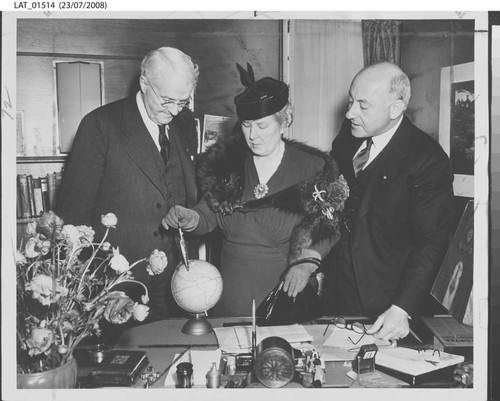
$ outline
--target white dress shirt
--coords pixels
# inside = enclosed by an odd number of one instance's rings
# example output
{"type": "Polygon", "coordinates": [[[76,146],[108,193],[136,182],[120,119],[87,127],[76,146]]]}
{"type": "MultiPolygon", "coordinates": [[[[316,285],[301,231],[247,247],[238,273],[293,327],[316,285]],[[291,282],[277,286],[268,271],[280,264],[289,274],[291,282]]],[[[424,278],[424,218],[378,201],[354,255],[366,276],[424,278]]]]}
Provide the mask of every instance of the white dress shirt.
{"type": "MultiPolygon", "coordinates": [[[[140,91],[137,92],[136,99],[137,103],[140,114],[155,144],[159,151],[161,151],[161,147],[159,141],[159,129],[157,124],[150,119],[147,113],[142,96],[140,91]]],[[[168,129],[168,125],[165,125],[165,131],[168,139],[169,138],[168,129]]]]}
{"type": "MultiPolygon", "coordinates": [[[[402,115],[396,125],[389,130],[382,134],[372,137],[373,143],[369,154],[369,158],[365,165],[363,166],[363,170],[378,156],[389,142],[399,127],[404,116],[402,115]]],[[[354,159],[358,153],[366,147],[367,141],[365,140],[357,151],[353,158],[354,159]]]]}

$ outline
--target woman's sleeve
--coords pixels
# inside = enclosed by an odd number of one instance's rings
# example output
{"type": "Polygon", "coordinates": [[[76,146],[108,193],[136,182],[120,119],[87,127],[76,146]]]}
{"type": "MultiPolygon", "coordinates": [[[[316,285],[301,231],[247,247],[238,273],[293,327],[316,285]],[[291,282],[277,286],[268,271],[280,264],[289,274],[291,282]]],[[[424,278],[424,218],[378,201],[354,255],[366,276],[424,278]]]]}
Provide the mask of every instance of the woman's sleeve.
{"type": "Polygon", "coordinates": [[[323,260],[330,252],[340,238],[341,235],[337,230],[336,233],[332,236],[312,244],[312,245],[308,248],[317,252],[321,255],[321,259],[323,260]]]}

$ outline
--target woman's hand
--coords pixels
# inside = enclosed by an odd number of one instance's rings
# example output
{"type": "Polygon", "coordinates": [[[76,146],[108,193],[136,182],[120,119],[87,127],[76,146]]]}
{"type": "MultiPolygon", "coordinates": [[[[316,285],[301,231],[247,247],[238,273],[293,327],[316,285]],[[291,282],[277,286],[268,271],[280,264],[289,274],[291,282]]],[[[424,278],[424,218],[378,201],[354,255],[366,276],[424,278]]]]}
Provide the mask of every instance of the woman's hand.
{"type": "Polygon", "coordinates": [[[284,280],[283,291],[287,293],[291,297],[296,297],[298,293],[304,289],[308,282],[310,275],[316,271],[317,265],[313,263],[306,263],[301,263],[291,267],[286,274],[284,280]]]}
{"type": "Polygon", "coordinates": [[[162,221],[162,225],[168,230],[169,226],[176,229],[180,227],[183,230],[187,232],[192,231],[197,227],[200,217],[196,211],[177,205],[170,209],[166,217],[162,221]]]}

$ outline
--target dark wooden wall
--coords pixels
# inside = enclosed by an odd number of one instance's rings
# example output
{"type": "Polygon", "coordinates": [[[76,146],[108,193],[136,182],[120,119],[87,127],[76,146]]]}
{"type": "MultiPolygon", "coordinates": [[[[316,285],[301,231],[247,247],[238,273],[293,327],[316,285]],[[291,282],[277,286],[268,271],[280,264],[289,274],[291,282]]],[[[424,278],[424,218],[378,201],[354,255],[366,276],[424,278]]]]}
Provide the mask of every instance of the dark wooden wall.
{"type": "Polygon", "coordinates": [[[138,78],[140,61],[148,51],[163,46],[177,47],[192,57],[200,67],[200,78],[195,97],[195,115],[203,122],[203,114],[234,116],[234,96],[242,90],[235,62],[245,65],[248,61],[252,64],[257,76],[271,75],[278,78],[280,74],[281,40],[281,20],[215,20],[208,19],[188,20],[104,19],[18,19],[17,24],[17,108],[24,111],[26,130],[25,135],[41,138],[42,153],[49,155],[57,134],[55,90],[53,66],[53,60],[94,60],[103,62],[105,104],[138,91],[138,78]]]}

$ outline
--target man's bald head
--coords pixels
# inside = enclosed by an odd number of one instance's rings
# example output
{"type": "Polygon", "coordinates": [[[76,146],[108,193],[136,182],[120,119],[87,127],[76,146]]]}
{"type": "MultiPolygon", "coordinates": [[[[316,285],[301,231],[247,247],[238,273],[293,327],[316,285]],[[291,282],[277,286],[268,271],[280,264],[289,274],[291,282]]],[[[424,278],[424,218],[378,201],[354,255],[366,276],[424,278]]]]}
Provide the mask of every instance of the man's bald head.
{"type": "Polygon", "coordinates": [[[408,105],[411,95],[411,88],[409,78],[399,66],[388,62],[382,62],[370,65],[361,70],[355,77],[354,80],[359,76],[365,75],[366,79],[379,82],[386,85],[388,94],[394,99],[399,99],[403,101],[405,105],[405,110],[408,105]]]}
{"type": "Polygon", "coordinates": [[[410,83],[406,74],[397,66],[390,63],[384,62],[367,66],[356,75],[352,81],[349,93],[349,109],[345,116],[351,120],[351,132],[356,137],[370,137],[379,135],[387,131],[396,125],[407,106],[411,95],[410,83]]]}

